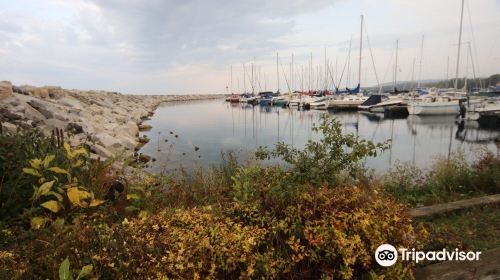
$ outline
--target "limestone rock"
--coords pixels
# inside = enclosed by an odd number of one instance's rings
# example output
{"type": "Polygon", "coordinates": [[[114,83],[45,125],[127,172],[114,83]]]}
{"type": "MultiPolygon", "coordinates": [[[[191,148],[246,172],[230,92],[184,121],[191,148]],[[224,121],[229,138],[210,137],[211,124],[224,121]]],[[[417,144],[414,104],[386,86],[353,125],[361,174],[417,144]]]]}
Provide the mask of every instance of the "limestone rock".
{"type": "Polygon", "coordinates": [[[27,119],[35,121],[42,121],[46,119],[46,117],[30,105],[29,104],[25,104],[24,109],[25,107],[24,114],[24,115],[27,119]]]}
{"type": "Polygon", "coordinates": [[[29,106],[30,105],[38,111],[45,117],[49,119],[52,118],[54,118],[54,115],[47,104],[47,102],[45,102],[38,100],[33,100],[28,102],[29,106]]]}
{"type": "Polygon", "coordinates": [[[13,91],[11,82],[7,81],[1,81],[0,84],[0,101],[1,101],[13,95],[13,91]]]}
{"type": "Polygon", "coordinates": [[[17,130],[17,126],[13,124],[8,122],[3,122],[5,123],[0,123],[0,124],[2,127],[2,132],[5,133],[15,133],[17,130]]]}
{"type": "Polygon", "coordinates": [[[94,144],[90,146],[90,151],[100,156],[107,158],[112,156],[112,153],[102,146],[98,144],[94,144]]]}

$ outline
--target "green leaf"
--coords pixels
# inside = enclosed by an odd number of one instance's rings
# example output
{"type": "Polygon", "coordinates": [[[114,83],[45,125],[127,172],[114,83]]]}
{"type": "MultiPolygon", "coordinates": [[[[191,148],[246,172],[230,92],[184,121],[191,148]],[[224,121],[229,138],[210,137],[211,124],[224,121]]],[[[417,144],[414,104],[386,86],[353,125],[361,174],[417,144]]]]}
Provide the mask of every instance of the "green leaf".
{"type": "Polygon", "coordinates": [[[66,175],[70,174],[65,170],[59,167],[52,167],[47,169],[55,173],[60,174],[68,174],[66,175]]]}
{"type": "Polygon", "coordinates": [[[55,159],[55,155],[47,155],[44,159],[41,164],[43,164],[44,168],[47,168],[51,162],[55,159]]]}
{"type": "Polygon", "coordinates": [[[136,200],[140,198],[139,195],[135,194],[127,194],[127,200],[136,200]]]}
{"type": "Polygon", "coordinates": [[[47,193],[47,196],[52,195],[56,197],[59,202],[63,202],[63,196],[60,194],[53,191],[49,191],[51,192],[47,193]]]}
{"type": "Polygon", "coordinates": [[[48,201],[41,204],[41,206],[53,212],[54,213],[56,213],[60,211],[62,207],[57,201],[51,200],[52,201],[48,201]]]}
{"type": "Polygon", "coordinates": [[[42,184],[39,188],[37,192],[37,197],[48,194],[50,192],[53,185],[55,181],[50,181],[42,184]]]}
{"type": "Polygon", "coordinates": [[[27,174],[33,175],[34,176],[39,177],[43,176],[38,172],[39,171],[32,168],[23,168],[23,172],[27,174]]]}
{"type": "Polygon", "coordinates": [[[54,224],[53,224],[55,228],[60,229],[62,229],[64,226],[65,222],[64,218],[57,218],[55,222],[54,220],[54,224]]]}
{"type": "Polygon", "coordinates": [[[71,273],[70,270],[70,263],[68,258],[66,258],[61,264],[59,270],[59,279],[62,280],[68,280],[72,279],[71,273]]]}
{"type": "Polygon", "coordinates": [[[36,169],[40,169],[40,166],[42,162],[40,159],[36,158],[32,160],[30,160],[30,164],[32,168],[36,169]]]}
{"type": "Polygon", "coordinates": [[[43,227],[45,223],[45,218],[41,217],[33,217],[31,220],[31,225],[32,229],[36,229],[35,230],[39,229],[43,227]]]}
{"type": "Polygon", "coordinates": [[[104,203],[105,201],[98,199],[93,199],[90,203],[90,207],[95,207],[100,205],[104,203]]]}
{"type": "Polygon", "coordinates": [[[73,205],[74,206],[83,206],[81,202],[81,200],[83,200],[89,198],[90,194],[89,192],[80,190],[79,189],[78,187],[72,187],[67,190],[67,194],[68,198],[73,205]]]}
{"type": "Polygon", "coordinates": [[[77,277],[77,280],[81,279],[91,274],[92,273],[93,265],[87,265],[83,267],[77,277]]]}

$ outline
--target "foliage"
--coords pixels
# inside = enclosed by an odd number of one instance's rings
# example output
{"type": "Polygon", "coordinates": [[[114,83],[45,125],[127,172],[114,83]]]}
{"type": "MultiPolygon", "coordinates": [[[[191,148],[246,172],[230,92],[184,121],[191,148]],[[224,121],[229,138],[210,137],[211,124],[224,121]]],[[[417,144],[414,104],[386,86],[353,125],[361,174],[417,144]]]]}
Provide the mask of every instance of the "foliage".
{"type": "Polygon", "coordinates": [[[478,159],[472,164],[468,162],[462,153],[451,154],[449,158],[439,157],[428,173],[410,164],[400,164],[386,174],[383,179],[384,189],[396,197],[413,205],[431,204],[467,198],[468,197],[500,193],[500,156],[496,156],[489,152],[480,154],[478,159]]]}
{"type": "Polygon", "coordinates": [[[34,158],[43,158],[49,154],[54,155],[53,162],[59,164],[65,160],[65,156],[64,152],[59,150],[50,139],[45,137],[39,132],[35,130],[22,129],[17,134],[0,134],[0,220],[10,219],[18,216],[25,208],[29,208],[31,205],[30,199],[33,195],[33,185],[38,184],[38,178],[27,174],[22,171],[25,168],[28,161],[34,158]]]}
{"type": "Polygon", "coordinates": [[[340,187],[336,189],[320,187],[306,187],[293,203],[283,208],[266,208],[259,204],[235,202],[229,204],[168,210],[124,218],[119,224],[108,220],[105,213],[96,213],[59,231],[52,227],[39,232],[37,239],[23,242],[21,246],[10,252],[24,266],[12,267],[14,273],[19,269],[41,278],[48,278],[58,273],[62,261],[67,258],[76,267],[92,266],[100,278],[110,279],[137,278],[207,278],[211,279],[230,278],[319,278],[354,279],[383,276],[390,278],[411,278],[411,262],[401,262],[390,268],[380,268],[373,259],[373,253],[378,246],[389,241],[396,246],[420,248],[422,244],[420,240],[425,237],[425,232],[414,228],[402,205],[376,191],[358,187],[340,187]],[[51,252],[40,256],[30,252],[51,252]]]}
{"type": "Polygon", "coordinates": [[[351,134],[346,135],[342,134],[342,126],[340,121],[325,114],[321,118],[320,126],[314,125],[312,129],[315,133],[320,133],[323,135],[319,141],[309,140],[302,150],[293,147],[280,141],[271,152],[261,147],[256,153],[256,157],[261,160],[273,158],[278,158],[282,160],[290,166],[290,183],[297,183],[301,184],[305,183],[312,184],[317,186],[326,183],[331,186],[339,184],[339,175],[346,172],[350,175],[354,177],[360,169],[359,161],[369,156],[376,156],[378,151],[382,151],[388,147],[388,143],[380,143],[376,144],[351,134]]]}
{"type": "Polygon", "coordinates": [[[495,204],[485,206],[477,207],[431,217],[418,219],[427,229],[430,234],[430,241],[426,246],[426,250],[441,250],[445,248],[451,249],[458,248],[462,250],[466,250],[483,251],[500,247],[500,206],[495,204]]]}
{"type": "MultiPolygon", "coordinates": [[[[29,167],[23,168],[23,172],[32,176],[38,178],[39,186],[34,185],[34,191],[30,201],[55,214],[57,214],[63,210],[68,214],[72,210],[76,208],[85,208],[98,206],[105,201],[96,199],[93,193],[79,184],[78,178],[78,174],[82,174],[82,169],[85,165],[88,156],[87,151],[83,148],[72,150],[68,143],[64,143],[64,147],[66,158],[64,165],[67,168],[52,165],[56,155],[49,154],[42,159],[36,158],[29,161],[29,167]]],[[[40,229],[45,223],[45,218],[42,216],[31,217],[31,224],[34,229],[40,229]]]]}

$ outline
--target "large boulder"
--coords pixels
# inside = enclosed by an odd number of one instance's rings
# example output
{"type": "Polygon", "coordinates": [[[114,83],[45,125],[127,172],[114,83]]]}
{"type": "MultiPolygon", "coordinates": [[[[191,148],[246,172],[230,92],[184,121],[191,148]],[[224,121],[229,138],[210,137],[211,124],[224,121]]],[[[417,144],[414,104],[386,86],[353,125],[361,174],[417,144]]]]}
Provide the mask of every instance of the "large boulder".
{"type": "Polygon", "coordinates": [[[12,86],[11,82],[7,81],[1,81],[0,84],[0,101],[12,96],[13,92],[12,86]]]}
{"type": "Polygon", "coordinates": [[[42,121],[46,119],[46,118],[44,115],[34,108],[29,104],[26,103],[25,106],[24,115],[27,119],[35,121],[42,121]]]}
{"type": "Polygon", "coordinates": [[[54,109],[55,109],[53,105],[47,102],[39,100],[32,100],[27,103],[30,105],[38,111],[47,118],[50,119],[50,118],[54,118],[54,109]]]}
{"type": "Polygon", "coordinates": [[[0,108],[0,121],[5,122],[13,122],[17,121],[21,119],[21,116],[15,114],[4,108],[0,108]]]}
{"type": "Polygon", "coordinates": [[[52,99],[58,99],[62,98],[67,95],[66,94],[64,90],[60,87],[49,86],[47,87],[43,87],[46,88],[48,91],[48,96],[52,99]]]}
{"type": "Polygon", "coordinates": [[[1,129],[2,133],[16,133],[17,129],[17,126],[13,124],[8,122],[3,122],[5,123],[0,123],[0,124],[2,127],[1,129]]]}
{"type": "Polygon", "coordinates": [[[67,107],[70,107],[76,109],[82,110],[83,108],[82,103],[76,99],[69,97],[63,97],[58,100],[58,103],[67,107]]]}
{"type": "Polygon", "coordinates": [[[36,97],[40,98],[45,99],[49,97],[49,90],[46,88],[35,88],[31,91],[33,96],[36,97]]]}
{"type": "Polygon", "coordinates": [[[104,133],[98,133],[94,135],[93,134],[92,139],[98,144],[99,144],[104,147],[110,149],[118,149],[122,147],[122,144],[120,140],[108,134],[104,133]]]}

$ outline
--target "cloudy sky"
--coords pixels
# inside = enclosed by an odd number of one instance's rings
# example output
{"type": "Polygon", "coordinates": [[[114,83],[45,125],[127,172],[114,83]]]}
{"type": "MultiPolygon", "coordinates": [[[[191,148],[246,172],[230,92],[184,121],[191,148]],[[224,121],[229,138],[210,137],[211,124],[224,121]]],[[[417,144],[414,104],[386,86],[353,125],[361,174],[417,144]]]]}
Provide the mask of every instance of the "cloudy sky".
{"type": "MultiPolygon", "coordinates": [[[[461,0],[281,0],[228,1],[222,0],[18,0],[0,2],[0,80],[10,80],[15,84],[58,85],[68,88],[113,90],[129,93],[221,93],[231,86],[229,68],[233,67],[233,91],[250,90],[251,66],[255,60],[256,90],[276,90],[276,51],[280,56],[280,74],[282,91],[286,86],[285,77],[290,85],[293,77],[295,88],[308,87],[310,56],[312,52],[312,80],[317,80],[324,71],[325,49],[331,78],[338,82],[345,67],[342,86],[346,86],[347,65],[350,64],[350,87],[357,84],[360,28],[360,14],[365,16],[365,32],[361,83],[368,86],[377,84],[376,73],[380,82],[392,82],[393,73],[395,41],[399,39],[398,66],[398,80],[418,79],[421,37],[425,34],[421,79],[446,78],[448,56],[450,61],[449,76],[455,76],[460,8],[461,0]],[[292,52],[294,56],[294,70],[291,76],[289,68],[292,52]],[[350,63],[347,59],[351,37],[352,42],[350,63]],[[247,75],[243,78],[243,64],[247,75]],[[413,73],[413,59],[416,65],[413,73]]],[[[473,70],[467,44],[463,45],[461,60],[460,76],[487,75],[500,72],[500,0],[465,0],[463,42],[470,42],[475,66],[473,70]]]]}

